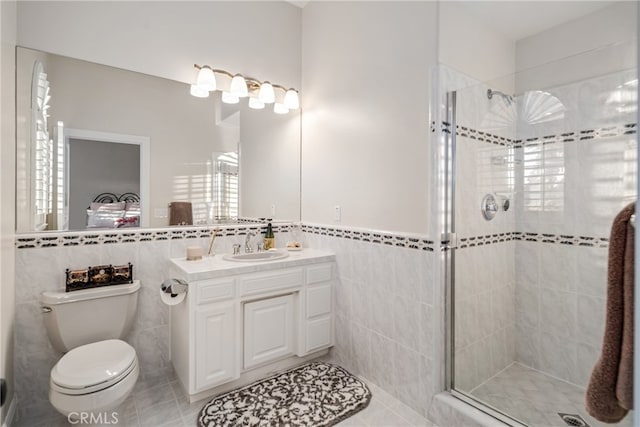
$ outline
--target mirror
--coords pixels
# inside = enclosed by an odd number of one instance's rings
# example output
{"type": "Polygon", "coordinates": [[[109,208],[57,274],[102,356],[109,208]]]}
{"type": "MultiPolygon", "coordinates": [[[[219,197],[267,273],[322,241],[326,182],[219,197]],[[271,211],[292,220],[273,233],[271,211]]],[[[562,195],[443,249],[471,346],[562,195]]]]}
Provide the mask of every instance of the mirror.
{"type": "Polygon", "coordinates": [[[194,225],[233,223],[240,219],[271,218],[284,221],[300,220],[300,113],[276,114],[271,109],[255,110],[249,108],[245,99],[234,105],[221,103],[220,92],[213,92],[208,99],[190,96],[188,84],[34,50],[18,47],[16,65],[17,162],[16,179],[17,232],[57,230],[82,230],[99,224],[101,229],[109,222],[91,222],[92,210],[103,220],[111,215],[121,219],[112,226],[164,227],[170,224],[170,207],[189,201],[194,225]]]}

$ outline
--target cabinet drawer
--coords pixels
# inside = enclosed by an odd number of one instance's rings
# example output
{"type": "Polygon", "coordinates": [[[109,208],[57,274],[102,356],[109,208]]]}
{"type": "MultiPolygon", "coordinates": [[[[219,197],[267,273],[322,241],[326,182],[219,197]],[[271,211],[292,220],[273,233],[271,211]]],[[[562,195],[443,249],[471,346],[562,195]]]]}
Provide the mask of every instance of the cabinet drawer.
{"type": "Polygon", "coordinates": [[[332,264],[324,264],[308,267],[307,270],[306,283],[307,285],[315,283],[323,282],[331,280],[332,276],[332,264]]]}
{"type": "Polygon", "coordinates": [[[306,318],[312,318],[321,315],[325,315],[331,313],[331,283],[327,283],[310,287],[306,289],[306,318]]]}
{"type": "Polygon", "coordinates": [[[193,282],[190,286],[195,287],[196,297],[196,305],[205,304],[233,298],[234,294],[234,278],[225,278],[223,279],[212,279],[193,282]]]}
{"type": "Polygon", "coordinates": [[[331,346],[332,342],[332,327],[331,318],[328,316],[316,320],[308,321],[306,325],[306,341],[305,346],[306,353],[325,347],[331,346]]]}
{"type": "Polygon", "coordinates": [[[239,278],[241,296],[256,294],[268,291],[302,286],[303,282],[303,268],[297,268],[295,269],[290,269],[259,273],[244,276],[239,278]]]}

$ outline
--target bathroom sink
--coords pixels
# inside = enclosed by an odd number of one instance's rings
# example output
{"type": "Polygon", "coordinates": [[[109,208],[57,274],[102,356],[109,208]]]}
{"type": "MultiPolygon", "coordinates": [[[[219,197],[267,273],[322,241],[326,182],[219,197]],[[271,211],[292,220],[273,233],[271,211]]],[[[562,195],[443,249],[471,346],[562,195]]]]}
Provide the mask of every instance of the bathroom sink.
{"type": "Polygon", "coordinates": [[[244,262],[250,262],[269,261],[281,259],[285,258],[289,256],[288,252],[276,250],[277,251],[273,251],[269,251],[248,253],[236,254],[237,255],[228,254],[224,255],[223,259],[231,261],[244,262]]]}

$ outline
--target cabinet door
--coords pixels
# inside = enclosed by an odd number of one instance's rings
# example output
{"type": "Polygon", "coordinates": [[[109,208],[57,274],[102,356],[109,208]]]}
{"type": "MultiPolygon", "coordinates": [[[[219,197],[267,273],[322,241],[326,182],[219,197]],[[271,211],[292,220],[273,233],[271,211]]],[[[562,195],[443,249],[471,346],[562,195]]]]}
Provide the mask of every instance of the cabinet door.
{"type": "Polygon", "coordinates": [[[289,355],[293,354],[295,346],[294,307],[295,303],[294,295],[285,295],[244,304],[244,368],[247,369],[289,355]]]}
{"type": "Polygon", "coordinates": [[[330,282],[309,286],[306,291],[306,331],[304,355],[320,349],[330,347],[333,341],[332,302],[332,284],[330,282]]]}
{"type": "Polygon", "coordinates": [[[196,311],[196,329],[195,356],[196,360],[195,375],[196,390],[200,390],[232,380],[239,377],[239,369],[236,359],[236,326],[235,317],[236,309],[233,303],[226,304],[216,304],[209,307],[203,307],[196,311]]]}

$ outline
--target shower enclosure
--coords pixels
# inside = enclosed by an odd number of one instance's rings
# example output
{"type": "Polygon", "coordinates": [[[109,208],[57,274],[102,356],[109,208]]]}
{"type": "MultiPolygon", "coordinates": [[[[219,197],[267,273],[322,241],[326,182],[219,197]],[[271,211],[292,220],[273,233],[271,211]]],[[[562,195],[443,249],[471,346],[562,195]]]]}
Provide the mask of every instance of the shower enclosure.
{"type": "MultiPolygon", "coordinates": [[[[444,218],[446,279],[449,296],[448,381],[452,394],[509,423],[534,426],[603,425],[588,415],[585,409],[585,388],[600,352],[605,320],[607,251],[611,223],[621,208],[636,201],[637,117],[638,80],[633,46],[619,45],[593,51],[489,82],[474,82],[451,71],[440,69],[441,87],[455,88],[446,90],[446,118],[443,122],[442,165],[446,197],[444,218]],[[606,66],[583,66],[602,63],[605,57],[606,66]]],[[[616,425],[632,426],[631,415],[616,425]]]]}

